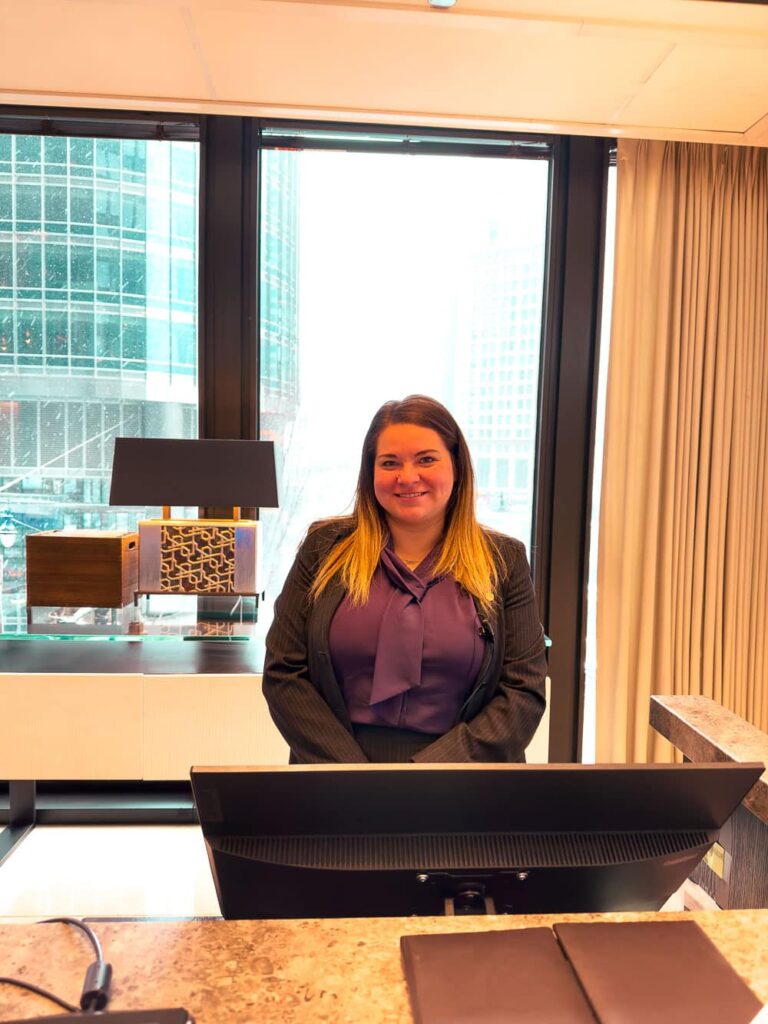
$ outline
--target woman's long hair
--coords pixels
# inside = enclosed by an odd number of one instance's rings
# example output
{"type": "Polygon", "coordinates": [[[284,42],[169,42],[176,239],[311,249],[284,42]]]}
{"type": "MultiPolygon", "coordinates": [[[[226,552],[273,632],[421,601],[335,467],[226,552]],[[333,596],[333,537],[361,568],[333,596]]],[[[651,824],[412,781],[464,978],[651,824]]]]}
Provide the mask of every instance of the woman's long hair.
{"type": "Polygon", "coordinates": [[[499,574],[499,563],[493,543],[476,521],[474,473],[466,440],[451,413],[436,400],[420,395],[411,395],[400,401],[388,401],[377,411],[364,438],[354,508],[350,518],[351,532],[337,543],[321,563],[311,589],[312,597],[318,597],[334,577],[339,576],[351,602],[358,606],[368,600],[372,578],[388,535],[386,517],[374,493],[374,467],[378,438],[383,430],[392,424],[411,424],[431,429],[439,435],[452,458],[454,474],[454,487],[446,508],[445,529],[437,559],[433,569],[434,575],[450,575],[471,595],[475,597],[486,612],[490,609],[499,574]]]}

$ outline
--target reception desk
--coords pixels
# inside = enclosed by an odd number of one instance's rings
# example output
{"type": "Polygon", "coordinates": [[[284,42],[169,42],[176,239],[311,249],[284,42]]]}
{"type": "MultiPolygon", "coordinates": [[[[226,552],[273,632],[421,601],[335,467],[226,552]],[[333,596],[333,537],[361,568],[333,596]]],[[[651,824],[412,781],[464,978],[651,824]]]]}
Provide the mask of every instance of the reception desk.
{"type": "MultiPolygon", "coordinates": [[[[92,922],[114,971],[112,1010],[184,1006],[199,1024],[407,1024],[412,1021],[400,958],[399,937],[407,934],[479,931],[553,925],[557,921],[695,920],[761,1001],[768,1002],[768,911],[734,911],[690,914],[634,914],[436,918],[268,921],[224,921],[212,919],[172,922],[92,922]]],[[[90,946],[79,932],[65,925],[0,924],[0,960],[4,974],[32,981],[75,1003],[79,997],[85,967],[91,958],[90,946]]],[[[0,1020],[28,1018],[57,1011],[38,996],[0,985],[0,1020]]]]}

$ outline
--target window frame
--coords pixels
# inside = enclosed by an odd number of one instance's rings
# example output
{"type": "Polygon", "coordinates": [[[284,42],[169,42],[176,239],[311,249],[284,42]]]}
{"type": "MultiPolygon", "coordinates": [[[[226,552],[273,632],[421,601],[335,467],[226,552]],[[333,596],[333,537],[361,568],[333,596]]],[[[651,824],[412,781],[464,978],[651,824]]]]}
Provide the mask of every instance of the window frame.
{"type": "MultiPolygon", "coordinates": [[[[551,187],[538,390],[538,422],[531,554],[535,586],[545,629],[553,640],[549,663],[554,683],[551,707],[550,760],[569,761],[579,757],[586,621],[586,593],[597,358],[608,139],[316,121],[292,121],[231,116],[59,108],[0,106],[0,134],[35,134],[53,136],[200,141],[198,317],[199,437],[256,439],[259,429],[259,205],[262,150],[299,143],[305,148],[351,148],[350,136],[367,135],[352,148],[382,151],[445,152],[448,138],[451,152],[505,158],[546,148],[546,159],[552,159],[551,187]]],[[[206,514],[223,514],[223,509],[207,509],[206,514]]]]}

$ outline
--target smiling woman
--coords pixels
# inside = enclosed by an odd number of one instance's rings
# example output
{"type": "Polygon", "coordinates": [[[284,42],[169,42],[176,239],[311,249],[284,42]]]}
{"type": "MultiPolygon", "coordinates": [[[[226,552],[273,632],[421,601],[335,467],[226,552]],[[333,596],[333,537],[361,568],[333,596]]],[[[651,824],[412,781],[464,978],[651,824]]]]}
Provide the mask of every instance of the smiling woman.
{"type": "Polygon", "coordinates": [[[273,719],[290,746],[293,762],[420,762],[520,761],[544,709],[545,646],[523,544],[479,525],[476,519],[474,476],[466,440],[449,410],[433,399],[417,395],[383,405],[375,415],[364,440],[353,514],[315,524],[302,545],[275,606],[275,618],[268,634],[263,686],[273,719]]]}
{"type": "Polygon", "coordinates": [[[435,430],[415,424],[402,423],[389,425],[379,434],[374,471],[374,493],[385,515],[397,554],[409,565],[418,565],[437,541],[443,531],[446,509],[454,486],[454,472],[450,453],[435,430]]]}

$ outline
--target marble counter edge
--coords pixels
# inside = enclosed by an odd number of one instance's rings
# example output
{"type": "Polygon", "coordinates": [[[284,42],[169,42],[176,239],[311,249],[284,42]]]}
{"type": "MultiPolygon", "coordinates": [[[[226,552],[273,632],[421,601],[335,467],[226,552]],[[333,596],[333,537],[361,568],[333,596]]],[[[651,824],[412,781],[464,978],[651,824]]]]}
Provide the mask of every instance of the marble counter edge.
{"type": "MultiPolygon", "coordinates": [[[[292,921],[250,921],[128,922],[91,920],[116,971],[115,1010],[146,1005],[146,992],[154,994],[155,1005],[185,1005],[201,1023],[296,1024],[365,1020],[378,1024],[404,1024],[411,1021],[399,951],[399,938],[402,934],[477,931],[548,926],[556,922],[695,920],[759,999],[768,1000],[768,951],[758,938],[768,930],[768,910],[686,913],[635,913],[534,915],[515,917],[296,920],[292,921]]],[[[68,986],[74,988],[82,975],[83,938],[64,926],[49,926],[57,932],[41,937],[38,929],[26,923],[0,925],[0,955],[9,974],[35,969],[35,981],[61,987],[64,978],[75,979],[68,986]],[[50,957],[51,941],[56,942],[57,957],[50,957]]],[[[22,994],[9,996],[27,1014],[35,1011],[22,994]]]]}
{"type": "MultiPolygon", "coordinates": [[[[652,695],[650,705],[650,724],[676,747],[691,761],[696,763],[728,761],[738,763],[759,761],[768,766],[768,735],[711,699],[703,696],[680,696],[652,695]]],[[[743,805],[762,822],[768,824],[768,767],[743,800],[743,805]]]]}

